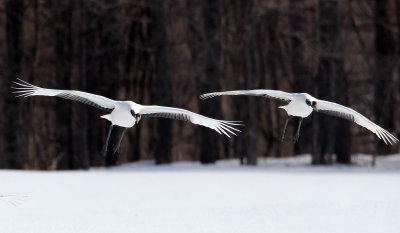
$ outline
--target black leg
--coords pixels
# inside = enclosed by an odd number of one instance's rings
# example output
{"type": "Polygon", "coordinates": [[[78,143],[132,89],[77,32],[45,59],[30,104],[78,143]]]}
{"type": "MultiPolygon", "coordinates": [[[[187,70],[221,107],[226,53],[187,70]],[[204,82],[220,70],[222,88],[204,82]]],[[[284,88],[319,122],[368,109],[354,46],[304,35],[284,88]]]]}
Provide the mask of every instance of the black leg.
{"type": "Polygon", "coordinates": [[[107,153],[107,149],[110,136],[112,131],[113,125],[111,124],[109,128],[108,134],[107,137],[106,142],[103,148],[104,154],[105,157],[107,153]]]}
{"type": "Polygon", "coordinates": [[[120,144],[121,144],[123,137],[125,133],[128,128],[125,128],[122,133],[122,134],[118,143],[114,148],[113,154],[114,152],[114,155],[117,151],[119,153],[120,144]]]}
{"type": "Polygon", "coordinates": [[[285,123],[281,136],[281,139],[279,140],[283,141],[285,134],[287,126],[288,123],[291,116],[289,115],[288,115],[286,120],[285,123]]]}
{"type": "Polygon", "coordinates": [[[296,143],[298,141],[299,137],[299,136],[301,125],[303,118],[300,118],[297,131],[296,134],[294,142],[296,143]]]}

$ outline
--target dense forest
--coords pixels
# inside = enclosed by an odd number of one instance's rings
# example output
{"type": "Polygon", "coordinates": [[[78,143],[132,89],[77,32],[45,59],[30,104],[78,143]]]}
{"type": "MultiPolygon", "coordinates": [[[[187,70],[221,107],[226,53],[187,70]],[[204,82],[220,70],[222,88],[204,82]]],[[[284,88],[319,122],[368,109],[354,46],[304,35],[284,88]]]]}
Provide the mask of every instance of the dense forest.
{"type": "MultiPolygon", "coordinates": [[[[182,160],[200,161],[204,163],[213,163],[218,159],[239,158],[242,164],[256,165],[258,157],[281,157],[312,152],[312,164],[351,163],[350,154],[365,153],[380,155],[399,152],[399,145],[387,146],[373,134],[356,124],[337,118],[315,113],[303,121],[299,143],[292,143],[298,120],[292,120],[289,124],[285,140],[281,143],[279,139],[287,114],[277,107],[286,103],[257,97],[224,97],[201,101],[199,95],[207,92],[243,89],[274,89],[292,92],[306,92],[318,98],[333,101],[353,108],[399,137],[400,133],[400,13],[400,0],[144,0],[2,0],[0,4],[0,106],[2,113],[0,120],[0,167],[28,169],[74,169],[113,165],[133,161],[152,159],[158,164],[182,160]],[[121,100],[131,100],[138,103],[180,107],[214,118],[228,120],[242,120],[245,125],[237,137],[228,138],[209,129],[181,121],[152,118],[142,119],[138,125],[128,130],[118,155],[108,154],[105,158],[101,152],[107,133],[109,122],[99,118],[102,111],[80,103],[52,97],[15,98],[10,87],[17,78],[47,88],[81,90],[121,100]]],[[[123,128],[112,131],[110,146],[116,144],[123,128]]]]}

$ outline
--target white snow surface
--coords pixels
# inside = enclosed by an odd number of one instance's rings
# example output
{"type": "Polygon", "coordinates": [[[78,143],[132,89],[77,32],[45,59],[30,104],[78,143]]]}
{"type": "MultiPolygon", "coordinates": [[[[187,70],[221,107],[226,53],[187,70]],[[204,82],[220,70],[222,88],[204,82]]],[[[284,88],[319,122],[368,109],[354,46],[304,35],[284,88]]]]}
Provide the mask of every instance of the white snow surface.
{"type": "MultiPolygon", "coordinates": [[[[276,159],[261,160],[258,167],[239,166],[237,160],[221,161],[214,165],[202,165],[191,162],[182,162],[169,165],[155,166],[151,160],[116,167],[109,169],[92,169],[88,171],[26,171],[0,170],[0,232],[13,233],[73,232],[77,233],[146,232],[197,233],[273,232],[318,233],[355,233],[400,232],[400,161],[395,156],[383,158],[389,162],[377,161],[378,168],[362,166],[344,166],[316,167],[308,165],[309,156],[300,156],[293,159],[280,160],[276,159]]],[[[361,156],[364,163],[367,157],[361,156]]]]}

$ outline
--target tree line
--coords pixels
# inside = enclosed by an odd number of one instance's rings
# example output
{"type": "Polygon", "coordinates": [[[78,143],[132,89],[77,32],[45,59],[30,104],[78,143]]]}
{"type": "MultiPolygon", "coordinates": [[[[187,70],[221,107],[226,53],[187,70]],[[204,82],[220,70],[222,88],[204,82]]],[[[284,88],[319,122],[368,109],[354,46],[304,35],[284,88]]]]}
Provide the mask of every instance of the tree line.
{"type": "MultiPolygon", "coordinates": [[[[366,153],[379,155],[399,152],[399,146],[386,146],[375,135],[348,121],[316,113],[304,121],[299,143],[292,143],[298,120],[289,123],[286,139],[281,143],[279,137],[286,117],[284,111],[277,109],[283,102],[253,97],[224,97],[201,101],[197,96],[207,92],[244,89],[274,89],[292,92],[306,92],[318,98],[333,101],[355,109],[398,137],[400,129],[400,83],[399,79],[400,31],[400,0],[353,0],[349,1],[331,0],[124,0],[68,0],[64,1],[46,0],[6,0],[0,2],[0,86],[2,115],[0,119],[0,167],[28,169],[74,169],[113,165],[133,161],[152,159],[158,164],[181,160],[188,160],[212,163],[219,159],[238,158],[242,164],[255,165],[258,157],[282,157],[312,152],[312,164],[351,163],[351,153],[366,153]],[[118,155],[109,154],[105,157],[101,154],[109,123],[99,118],[101,111],[82,104],[50,97],[15,98],[9,87],[16,78],[47,88],[81,90],[121,100],[131,100],[138,103],[180,107],[214,118],[228,120],[243,120],[245,125],[238,136],[228,139],[209,129],[183,122],[164,119],[142,119],[138,125],[128,131],[118,155]]],[[[111,147],[116,143],[122,129],[114,130],[110,142],[111,147]]]]}

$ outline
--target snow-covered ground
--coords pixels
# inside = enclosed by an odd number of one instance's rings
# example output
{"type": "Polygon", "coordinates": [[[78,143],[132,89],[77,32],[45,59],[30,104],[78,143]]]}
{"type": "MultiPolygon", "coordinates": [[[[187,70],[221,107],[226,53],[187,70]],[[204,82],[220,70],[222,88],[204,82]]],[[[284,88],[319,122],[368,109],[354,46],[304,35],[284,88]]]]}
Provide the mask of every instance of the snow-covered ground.
{"type": "Polygon", "coordinates": [[[0,232],[9,233],[15,232],[22,233],[65,232],[84,233],[137,232],[141,233],[152,232],[203,232],[212,233],[257,232],[352,233],[400,232],[400,160],[396,156],[379,158],[378,168],[367,167],[362,164],[368,164],[368,156],[360,156],[362,163],[356,166],[309,167],[309,156],[304,155],[293,159],[262,159],[258,167],[240,167],[236,160],[222,161],[214,165],[202,166],[197,163],[183,162],[170,165],[156,166],[150,161],[146,161],[117,167],[110,169],[93,169],[88,171],[49,172],[0,170],[0,232]]]}

